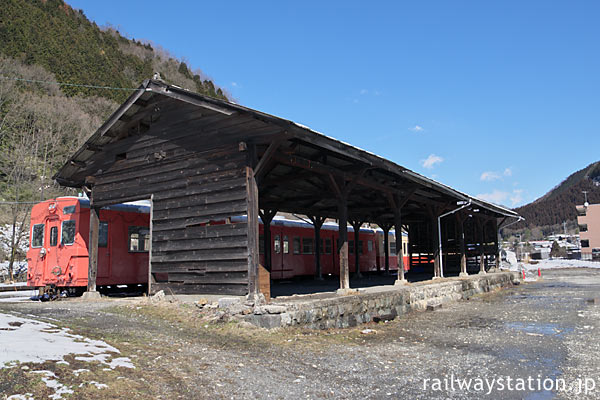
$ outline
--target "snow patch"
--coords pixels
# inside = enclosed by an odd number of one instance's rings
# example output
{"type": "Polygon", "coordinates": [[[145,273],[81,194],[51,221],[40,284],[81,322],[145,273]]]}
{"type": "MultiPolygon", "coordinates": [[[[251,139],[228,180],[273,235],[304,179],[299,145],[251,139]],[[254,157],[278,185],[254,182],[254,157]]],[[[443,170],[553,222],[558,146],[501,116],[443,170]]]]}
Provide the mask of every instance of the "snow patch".
{"type": "Polygon", "coordinates": [[[54,390],[54,394],[53,394],[48,397],[54,400],[63,399],[62,394],[74,394],[73,390],[71,390],[69,386],[64,385],[57,380],[57,376],[51,371],[42,370],[40,371],[32,371],[32,373],[41,374],[45,375],[41,379],[46,385],[48,387],[54,390]]]}
{"type": "Polygon", "coordinates": [[[60,328],[53,324],[15,316],[8,314],[0,313],[0,368],[9,368],[15,366],[15,360],[19,363],[42,363],[46,361],[52,361],[65,362],[64,357],[69,354],[79,355],[76,359],[90,362],[97,361],[113,369],[117,367],[135,368],[129,358],[125,357],[112,358],[119,353],[119,350],[103,341],[90,339],[71,333],[69,328],[60,328]]]}
{"type": "Polygon", "coordinates": [[[7,397],[6,399],[9,400],[35,400],[32,393],[27,393],[25,394],[15,394],[7,397]]]}

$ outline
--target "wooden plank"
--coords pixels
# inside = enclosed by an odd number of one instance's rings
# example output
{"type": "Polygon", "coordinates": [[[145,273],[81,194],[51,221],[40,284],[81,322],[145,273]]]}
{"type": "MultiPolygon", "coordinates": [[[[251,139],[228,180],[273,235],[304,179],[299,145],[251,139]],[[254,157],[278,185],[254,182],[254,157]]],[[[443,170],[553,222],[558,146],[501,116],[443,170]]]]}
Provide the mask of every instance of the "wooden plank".
{"type": "Polygon", "coordinates": [[[259,265],[258,278],[259,291],[263,294],[267,302],[269,302],[271,298],[270,275],[269,271],[261,265],[259,265]]]}
{"type": "Polygon", "coordinates": [[[202,261],[178,262],[171,262],[153,263],[154,272],[184,272],[196,270],[200,271],[219,272],[247,272],[247,262],[244,258],[239,260],[224,260],[202,261]]]}
{"type": "Polygon", "coordinates": [[[159,263],[164,262],[174,262],[197,261],[231,260],[247,259],[248,255],[248,251],[246,247],[241,248],[223,249],[219,251],[215,250],[202,250],[182,251],[174,253],[170,253],[156,252],[153,258],[153,262],[159,263]]]}
{"type": "Polygon", "coordinates": [[[187,228],[195,226],[202,226],[213,221],[223,221],[236,216],[242,216],[245,214],[243,212],[235,213],[225,212],[221,214],[212,214],[208,216],[196,217],[190,218],[168,219],[160,221],[155,221],[156,223],[154,229],[158,231],[165,231],[178,229],[187,228]]]}
{"type": "MultiPolygon", "coordinates": [[[[227,171],[230,172],[236,172],[233,177],[227,176],[222,179],[215,181],[211,181],[200,184],[195,184],[191,185],[188,179],[188,187],[184,188],[156,194],[156,200],[164,200],[183,197],[200,195],[210,193],[216,193],[222,191],[226,191],[238,188],[245,188],[245,177],[237,178],[237,171],[227,171]]],[[[205,179],[210,179],[207,175],[203,175],[205,179]]]]}
{"type": "Polygon", "coordinates": [[[172,283],[153,283],[153,293],[163,290],[168,294],[215,294],[238,295],[247,295],[247,284],[194,284],[172,283]]]}
{"type": "Polygon", "coordinates": [[[230,284],[241,285],[248,283],[247,271],[246,272],[230,273],[215,273],[211,274],[207,273],[194,273],[190,272],[186,273],[168,273],[168,282],[198,283],[203,284],[213,284],[232,285],[230,284]]]}
{"type": "Polygon", "coordinates": [[[171,219],[189,218],[198,217],[208,217],[228,213],[232,215],[236,213],[244,212],[246,209],[246,200],[234,200],[231,201],[213,204],[209,204],[202,206],[194,206],[178,208],[174,208],[165,210],[156,210],[154,214],[155,220],[156,221],[171,219]]]}
{"type": "Polygon", "coordinates": [[[246,247],[248,243],[247,239],[247,235],[240,235],[242,236],[237,236],[197,239],[196,238],[164,241],[156,240],[154,244],[156,252],[172,252],[186,250],[222,249],[229,248],[246,247]]]}
{"type": "Polygon", "coordinates": [[[205,205],[236,201],[237,200],[244,200],[246,195],[244,188],[237,186],[239,187],[229,188],[217,192],[213,191],[205,194],[187,195],[157,202],[156,210],[161,210],[159,211],[189,207],[194,207],[200,205],[205,205]]]}
{"type": "Polygon", "coordinates": [[[247,235],[247,223],[238,223],[234,224],[226,224],[218,225],[198,226],[190,227],[183,229],[171,231],[157,231],[155,236],[156,240],[170,240],[189,239],[194,238],[198,239],[213,238],[228,236],[247,235]]]}

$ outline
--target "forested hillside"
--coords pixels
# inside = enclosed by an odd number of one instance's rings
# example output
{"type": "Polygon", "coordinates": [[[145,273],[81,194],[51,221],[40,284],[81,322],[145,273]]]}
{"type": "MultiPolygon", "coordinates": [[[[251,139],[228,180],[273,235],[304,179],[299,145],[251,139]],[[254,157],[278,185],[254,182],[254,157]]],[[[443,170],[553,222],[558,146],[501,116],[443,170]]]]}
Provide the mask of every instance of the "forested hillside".
{"type": "MultiPolygon", "coordinates": [[[[0,53],[23,62],[27,65],[38,65],[53,73],[57,81],[64,82],[119,87],[136,87],[143,80],[152,76],[154,72],[160,72],[162,78],[166,81],[194,91],[215,97],[226,98],[221,89],[215,87],[211,80],[203,78],[200,72],[193,73],[184,62],[174,59],[164,52],[155,51],[151,45],[128,39],[113,29],[100,29],[97,25],[86,18],[82,11],[75,10],[61,0],[3,0],[0,10],[0,53]]],[[[63,92],[68,95],[82,94],[87,95],[99,95],[120,103],[128,96],[127,91],[101,91],[79,87],[62,87],[63,92]]]]}
{"type": "Polygon", "coordinates": [[[588,191],[587,195],[589,203],[600,203],[600,161],[592,164],[574,173],[542,197],[531,203],[514,210],[527,219],[524,223],[514,225],[514,229],[539,227],[543,230],[549,230],[543,228],[562,224],[569,221],[572,226],[576,220],[576,212],[575,205],[583,204],[584,200],[584,196],[583,191],[588,191]]]}
{"type": "Polygon", "coordinates": [[[157,71],[166,82],[206,95],[226,99],[225,93],[199,71],[191,71],[186,63],[171,56],[165,50],[153,48],[150,44],[126,38],[113,28],[101,28],[87,19],[81,11],[75,10],[61,0],[3,0],[0,9],[0,227],[8,224],[10,229],[0,229],[0,260],[15,257],[13,249],[19,248],[19,243],[26,239],[29,203],[69,193],[50,180],[53,174],[83,142],[118,106],[145,79],[151,78],[157,71]],[[122,89],[102,89],[86,87],[85,85],[102,86],[122,89]],[[71,85],[62,85],[42,82],[59,82],[71,85]]]}

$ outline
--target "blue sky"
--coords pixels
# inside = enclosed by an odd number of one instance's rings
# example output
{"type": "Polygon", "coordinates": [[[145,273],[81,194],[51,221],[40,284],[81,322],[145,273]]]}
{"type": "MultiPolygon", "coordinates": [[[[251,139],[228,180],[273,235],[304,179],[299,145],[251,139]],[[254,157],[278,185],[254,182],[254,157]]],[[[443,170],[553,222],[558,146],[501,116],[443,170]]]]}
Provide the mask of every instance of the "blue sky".
{"type": "Polygon", "coordinates": [[[382,156],[450,186],[497,203],[513,207],[535,200],[576,170],[600,159],[600,1],[423,1],[333,2],[234,1],[220,2],[180,1],[66,0],[100,25],[111,24],[127,36],[156,43],[212,78],[216,84],[226,89],[240,104],[292,120],[382,156]]]}

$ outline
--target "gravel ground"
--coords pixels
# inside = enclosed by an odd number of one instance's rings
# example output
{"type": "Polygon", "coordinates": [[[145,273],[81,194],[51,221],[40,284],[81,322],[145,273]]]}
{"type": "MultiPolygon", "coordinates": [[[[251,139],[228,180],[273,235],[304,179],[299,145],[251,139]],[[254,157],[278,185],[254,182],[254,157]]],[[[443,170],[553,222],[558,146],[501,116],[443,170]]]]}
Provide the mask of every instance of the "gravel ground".
{"type": "Polygon", "coordinates": [[[153,304],[137,299],[108,300],[92,303],[71,300],[48,303],[0,303],[0,312],[26,314],[63,326],[92,339],[101,339],[118,349],[136,365],[136,370],[115,372],[92,369],[94,381],[109,385],[107,389],[79,388],[90,376],[71,377],[68,370],[83,367],[75,362],[58,367],[28,364],[26,372],[18,367],[0,370],[0,391],[7,395],[28,391],[45,395],[37,377],[27,371],[44,368],[55,371],[60,381],[75,390],[71,398],[109,398],[126,396],[130,398],[282,398],[412,398],[501,399],[600,398],[600,347],[596,333],[600,327],[600,270],[581,269],[545,270],[543,280],[458,302],[432,312],[411,313],[391,322],[365,325],[351,329],[324,331],[289,329],[268,331],[236,323],[209,323],[194,305],[168,302],[153,304]],[[558,384],[574,385],[570,391],[543,390],[543,384],[555,383],[544,379],[558,379],[558,384]],[[456,379],[471,379],[471,390],[459,389],[456,379]],[[579,380],[588,392],[579,394],[579,380]]]}

